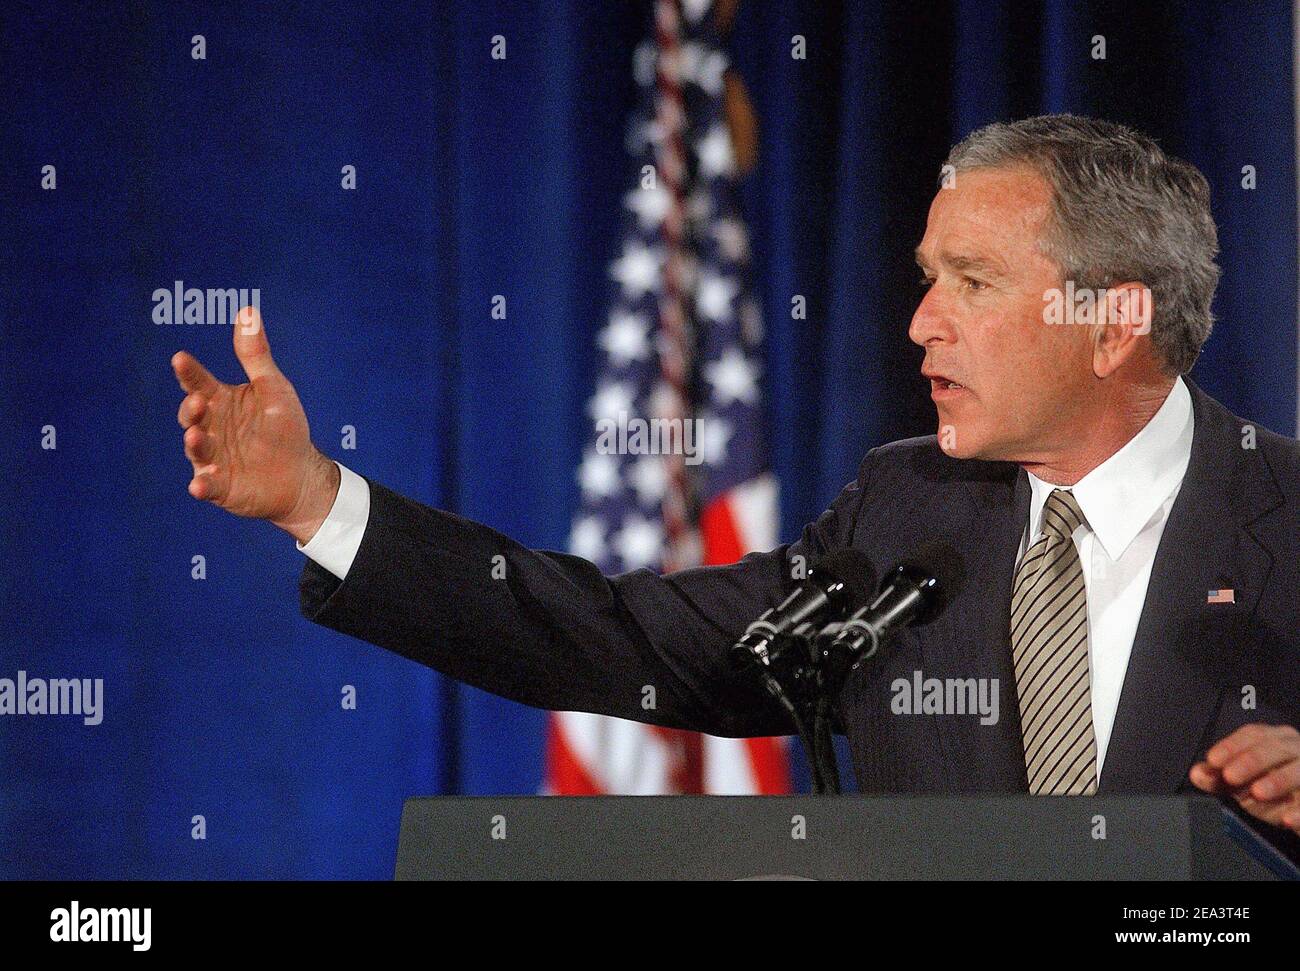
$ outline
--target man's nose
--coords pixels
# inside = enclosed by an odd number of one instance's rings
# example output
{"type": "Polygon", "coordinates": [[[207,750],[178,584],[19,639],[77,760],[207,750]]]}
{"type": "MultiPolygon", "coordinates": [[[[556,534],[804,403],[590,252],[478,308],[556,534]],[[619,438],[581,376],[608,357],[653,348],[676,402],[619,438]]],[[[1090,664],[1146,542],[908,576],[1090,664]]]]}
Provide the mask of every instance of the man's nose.
{"type": "Polygon", "coordinates": [[[951,317],[944,307],[942,298],[935,287],[930,287],[914,313],[909,329],[909,338],[918,345],[924,347],[936,338],[947,343],[956,339],[951,317]]]}

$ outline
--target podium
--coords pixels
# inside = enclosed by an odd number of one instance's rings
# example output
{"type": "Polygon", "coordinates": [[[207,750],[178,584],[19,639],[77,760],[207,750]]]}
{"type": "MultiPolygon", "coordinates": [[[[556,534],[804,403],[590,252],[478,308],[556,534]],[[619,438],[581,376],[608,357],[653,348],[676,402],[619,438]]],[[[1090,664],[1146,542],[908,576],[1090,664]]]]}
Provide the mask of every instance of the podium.
{"type": "Polygon", "coordinates": [[[395,879],[551,880],[938,879],[1225,880],[1295,878],[1297,868],[1215,800],[1209,797],[847,796],[438,797],[409,799],[403,807],[395,879]]]}

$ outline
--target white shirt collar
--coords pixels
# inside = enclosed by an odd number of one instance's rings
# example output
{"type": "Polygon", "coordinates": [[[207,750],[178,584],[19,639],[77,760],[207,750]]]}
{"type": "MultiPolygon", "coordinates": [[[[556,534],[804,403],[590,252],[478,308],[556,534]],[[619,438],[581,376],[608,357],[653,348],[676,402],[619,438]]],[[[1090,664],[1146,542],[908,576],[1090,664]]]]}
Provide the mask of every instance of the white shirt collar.
{"type": "Polygon", "coordinates": [[[1190,394],[1182,378],[1178,377],[1165,401],[1144,427],[1118,451],[1070,487],[1054,486],[1027,472],[1031,487],[1030,518],[1030,542],[1039,535],[1042,510],[1048,496],[1056,487],[1072,491],[1090,527],[1112,561],[1118,560],[1133,540],[1180,484],[1189,465],[1193,432],[1193,412],[1190,394]]]}

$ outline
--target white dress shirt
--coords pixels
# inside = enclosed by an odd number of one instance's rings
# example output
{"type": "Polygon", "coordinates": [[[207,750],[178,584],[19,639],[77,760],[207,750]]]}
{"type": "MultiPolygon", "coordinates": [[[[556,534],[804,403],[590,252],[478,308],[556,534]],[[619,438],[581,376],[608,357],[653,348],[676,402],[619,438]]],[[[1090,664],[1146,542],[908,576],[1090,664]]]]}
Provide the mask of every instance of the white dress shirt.
{"type": "Polygon", "coordinates": [[[1141,430],[1117,452],[1070,487],[1058,487],[1027,474],[1032,488],[1028,522],[1016,563],[1041,533],[1042,512],[1047,498],[1056,487],[1072,491],[1086,520],[1072,535],[1083,569],[1088,611],[1088,637],[1091,678],[1091,704],[1097,747],[1098,774],[1102,768],[1158,545],[1190,460],[1193,426],[1191,395],[1180,376],[1159,410],[1141,430]]]}
{"type": "MultiPolygon", "coordinates": [[[[1180,376],[1157,413],[1127,444],[1071,487],[1086,520],[1072,535],[1081,559],[1087,597],[1092,709],[1100,775],[1158,544],[1190,460],[1194,416],[1189,391],[1180,376]]],[[[340,489],[328,517],[308,543],[296,547],[340,580],[345,578],[360,546],[369,517],[370,491],[365,479],[340,464],[340,489]]],[[[1032,492],[1028,520],[1016,563],[1040,533],[1042,509],[1054,486],[1028,474],[1032,492]]]]}
{"type": "Polygon", "coordinates": [[[340,472],[340,484],[336,498],[326,519],[307,544],[295,543],[296,548],[341,580],[345,579],[362,541],[369,518],[370,500],[369,486],[364,478],[337,462],[340,472]]]}

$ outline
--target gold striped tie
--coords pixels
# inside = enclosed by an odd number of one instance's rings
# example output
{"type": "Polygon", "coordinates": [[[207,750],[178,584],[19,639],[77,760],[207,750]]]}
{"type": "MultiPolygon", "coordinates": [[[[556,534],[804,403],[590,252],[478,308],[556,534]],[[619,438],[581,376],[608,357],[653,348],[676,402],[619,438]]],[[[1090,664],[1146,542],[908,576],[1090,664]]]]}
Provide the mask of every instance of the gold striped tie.
{"type": "Polygon", "coordinates": [[[1030,546],[1016,572],[1011,614],[1011,638],[1029,788],[1034,795],[1092,795],[1097,789],[1097,750],[1091,709],[1086,590],[1080,557],[1070,536],[1085,520],[1076,500],[1069,491],[1055,489],[1044,506],[1041,536],[1030,546]]]}

